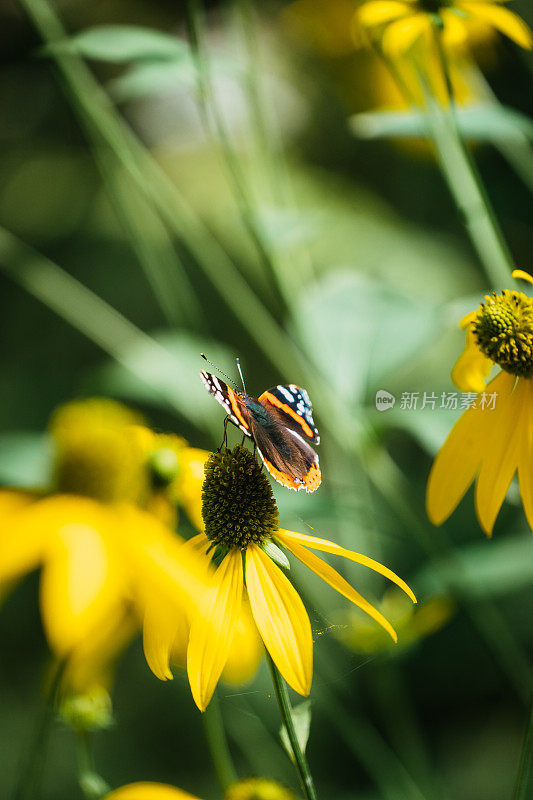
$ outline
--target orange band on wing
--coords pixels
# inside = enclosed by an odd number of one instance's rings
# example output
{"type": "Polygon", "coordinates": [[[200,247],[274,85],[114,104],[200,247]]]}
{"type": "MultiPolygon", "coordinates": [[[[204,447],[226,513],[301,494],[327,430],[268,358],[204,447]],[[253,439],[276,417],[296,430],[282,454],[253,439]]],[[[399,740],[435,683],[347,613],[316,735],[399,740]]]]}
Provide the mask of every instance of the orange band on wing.
{"type": "Polygon", "coordinates": [[[240,411],[237,399],[235,392],[230,388],[232,387],[227,386],[228,395],[231,405],[233,411],[236,417],[245,429],[248,429],[249,427],[246,421],[243,417],[240,411]]]}
{"type": "Polygon", "coordinates": [[[287,487],[298,491],[303,485],[301,481],[297,481],[290,476],[277,469],[267,460],[263,456],[263,462],[269,473],[281,484],[287,487]]]}
{"type": "Polygon", "coordinates": [[[306,492],[314,492],[320,486],[321,480],[321,472],[319,466],[314,462],[306,476],[304,476],[303,481],[306,488],[306,492]]]}
{"type": "Polygon", "coordinates": [[[312,439],[314,435],[312,430],[305,420],[299,415],[288,405],[279,400],[276,396],[267,391],[260,396],[259,400],[264,399],[268,400],[273,405],[277,407],[289,415],[300,425],[307,436],[312,439]]]}

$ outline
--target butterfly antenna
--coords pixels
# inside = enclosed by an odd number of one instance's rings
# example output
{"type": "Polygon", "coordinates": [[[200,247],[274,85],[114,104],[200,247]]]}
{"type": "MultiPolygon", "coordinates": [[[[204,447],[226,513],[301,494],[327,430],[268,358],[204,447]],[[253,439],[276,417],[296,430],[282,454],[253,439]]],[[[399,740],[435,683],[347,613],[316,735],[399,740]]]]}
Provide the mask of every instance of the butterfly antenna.
{"type": "Polygon", "coordinates": [[[245,383],[242,371],[240,364],[240,359],[236,357],[237,366],[241,379],[243,387],[244,393],[245,394],[247,394],[246,390],[245,383]]]}
{"type": "MultiPolygon", "coordinates": [[[[222,375],[238,390],[237,384],[224,372],[211,361],[206,357],[204,353],[200,353],[201,357],[206,361],[218,372],[222,375]]],[[[239,370],[240,372],[240,367],[239,370]]]]}

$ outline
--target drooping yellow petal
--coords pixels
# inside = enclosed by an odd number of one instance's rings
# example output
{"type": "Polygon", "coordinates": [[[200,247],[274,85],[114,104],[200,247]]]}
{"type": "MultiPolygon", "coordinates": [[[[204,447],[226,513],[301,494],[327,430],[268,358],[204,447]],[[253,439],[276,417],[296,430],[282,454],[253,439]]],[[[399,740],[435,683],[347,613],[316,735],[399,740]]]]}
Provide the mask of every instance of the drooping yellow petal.
{"type": "Polygon", "coordinates": [[[512,277],[515,279],[521,279],[526,281],[530,283],[533,283],[533,277],[527,272],[523,270],[517,269],[512,272],[512,277]]]}
{"type": "Polygon", "coordinates": [[[404,54],[414,44],[417,39],[430,29],[431,24],[430,17],[425,13],[413,13],[410,16],[391,22],[383,33],[382,42],[383,51],[390,57],[395,59],[404,54]]]}
{"type": "Polygon", "coordinates": [[[125,575],[121,559],[114,545],[110,521],[103,519],[98,527],[79,515],[60,527],[46,557],[40,584],[40,593],[42,617],[50,644],[60,657],[67,655],[115,617],[120,617],[125,588],[125,575]]]}
{"type": "Polygon", "coordinates": [[[465,348],[456,363],[452,371],[451,376],[454,383],[462,392],[481,392],[485,389],[486,383],[493,365],[493,362],[483,354],[478,345],[471,324],[466,327],[466,339],[465,348]]]}
{"type": "Polygon", "coordinates": [[[106,795],[102,800],[198,800],[200,799],[188,793],[169,785],[165,784],[149,782],[139,782],[124,786],[106,795]]]}
{"type": "Polygon", "coordinates": [[[526,410],[526,401],[531,398],[527,388],[527,381],[517,380],[512,376],[508,375],[506,391],[502,388],[497,399],[495,411],[483,411],[487,416],[491,417],[491,425],[487,432],[487,443],[476,484],[475,502],[477,515],[481,526],[487,535],[491,536],[494,523],[518,466],[520,449],[524,432],[523,421],[526,410]]]}
{"type": "Polygon", "coordinates": [[[523,380],[526,396],[523,401],[523,411],[518,470],[518,476],[520,492],[526,516],[531,529],[533,530],[533,382],[530,380],[523,380]]]}
{"type": "Polygon", "coordinates": [[[440,15],[443,25],[443,37],[446,46],[453,47],[460,45],[466,41],[468,37],[468,29],[463,18],[459,17],[451,8],[444,8],[440,10],[440,15]]]}
{"type": "Polygon", "coordinates": [[[202,449],[183,447],[179,452],[179,469],[177,478],[172,487],[172,493],[176,500],[185,510],[189,518],[198,530],[202,531],[204,527],[201,511],[202,503],[201,495],[204,476],[204,465],[210,453],[202,449]]]}
{"type": "Polygon", "coordinates": [[[124,504],[113,508],[116,521],[113,535],[120,543],[124,559],[129,571],[133,598],[141,608],[150,592],[165,598],[169,606],[169,614],[176,605],[178,609],[194,604],[195,600],[203,594],[205,586],[204,578],[205,566],[202,559],[183,544],[183,540],[167,528],[156,518],[136,507],[124,504]]]}
{"type": "Polygon", "coordinates": [[[297,692],[305,696],[310,692],[312,677],[312,644],[311,627],[307,613],[300,597],[290,582],[282,572],[258,546],[254,544],[247,549],[246,558],[246,583],[253,616],[266,648],[286,681],[297,692]]]}
{"type": "Polygon", "coordinates": [[[389,579],[398,586],[416,603],[416,597],[408,585],[391,570],[378,562],[366,556],[354,552],[329,541],[316,537],[290,531],[279,529],[277,536],[281,542],[290,549],[294,544],[303,546],[338,555],[369,568],[389,579]]]}
{"type": "Polygon", "coordinates": [[[365,3],[356,13],[357,21],[362,25],[367,27],[384,24],[388,23],[401,17],[412,13],[412,8],[401,0],[372,0],[372,2],[365,3]]]}
{"type": "MultiPolygon", "coordinates": [[[[168,605],[161,597],[149,596],[146,601],[143,622],[143,649],[147,664],[156,677],[163,681],[174,679],[170,667],[170,655],[180,623],[180,618],[186,615],[177,608],[169,609],[168,605]]],[[[187,638],[189,629],[187,623],[186,628],[187,638]]]]}
{"type": "Polygon", "coordinates": [[[243,590],[243,575],[241,550],[233,550],[224,559],[214,574],[211,585],[198,605],[198,609],[192,620],[187,658],[187,670],[193,698],[201,711],[205,711],[214,691],[227,659],[240,613],[243,590]]]}
{"type": "Polygon", "coordinates": [[[240,614],[227,660],[221,678],[231,684],[240,684],[248,682],[255,676],[261,660],[264,655],[262,644],[247,601],[243,601],[240,614]]]}
{"type": "Polygon", "coordinates": [[[459,11],[463,11],[484,21],[489,23],[525,49],[532,49],[533,45],[533,37],[529,27],[518,15],[511,11],[498,5],[488,2],[473,2],[470,0],[457,0],[455,6],[459,11]]]}
{"type": "MultiPolygon", "coordinates": [[[[426,495],[426,507],[428,515],[433,524],[438,525],[445,521],[457,506],[476,476],[487,447],[495,412],[484,409],[479,405],[473,405],[466,410],[455,424],[435,459],[428,480],[426,495]]],[[[506,394],[514,381],[513,377],[501,371],[486,387],[487,394],[497,393],[498,398],[502,393],[506,394]]]]}
{"type": "MultiPolygon", "coordinates": [[[[97,527],[104,524],[99,504],[86,498],[63,495],[57,495],[29,504],[24,508],[19,506],[17,513],[7,514],[0,522],[0,580],[10,580],[36,568],[45,557],[48,547],[54,543],[57,531],[63,526],[74,520],[81,519],[97,527]]],[[[13,499],[5,498],[5,503],[12,505],[13,499]]]]}
{"type": "Polygon", "coordinates": [[[384,628],[395,642],[397,642],[397,635],[394,629],[387,619],[361,595],[331,566],[306,548],[287,538],[284,542],[285,546],[304,564],[336,590],[370,616],[384,628]]]}

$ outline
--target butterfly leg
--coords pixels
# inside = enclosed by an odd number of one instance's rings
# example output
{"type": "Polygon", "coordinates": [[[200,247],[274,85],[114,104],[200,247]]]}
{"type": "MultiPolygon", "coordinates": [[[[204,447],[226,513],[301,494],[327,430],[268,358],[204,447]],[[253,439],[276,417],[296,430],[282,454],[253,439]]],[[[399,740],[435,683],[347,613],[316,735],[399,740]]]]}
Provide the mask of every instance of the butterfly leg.
{"type": "Polygon", "coordinates": [[[230,417],[229,415],[225,417],[224,424],[224,430],[223,439],[221,444],[217,451],[219,451],[223,448],[227,448],[227,426],[230,421],[230,417]]]}

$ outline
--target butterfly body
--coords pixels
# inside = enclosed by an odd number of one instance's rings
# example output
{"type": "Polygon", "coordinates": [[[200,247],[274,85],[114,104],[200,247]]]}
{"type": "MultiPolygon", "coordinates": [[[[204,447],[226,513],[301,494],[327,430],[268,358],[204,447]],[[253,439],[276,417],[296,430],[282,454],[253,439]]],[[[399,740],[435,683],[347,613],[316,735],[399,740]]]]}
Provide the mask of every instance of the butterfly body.
{"type": "Polygon", "coordinates": [[[231,421],[247,436],[252,438],[267,470],[282,485],[295,490],[304,489],[308,492],[314,492],[320,484],[321,478],[318,456],[309,443],[319,444],[320,438],[312,417],[312,406],[306,391],[292,384],[287,386],[279,385],[268,390],[256,398],[234,390],[214,375],[202,370],[201,376],[206,388],[225,409],[231,421]]]}

